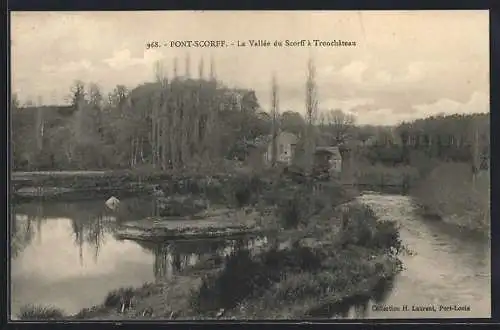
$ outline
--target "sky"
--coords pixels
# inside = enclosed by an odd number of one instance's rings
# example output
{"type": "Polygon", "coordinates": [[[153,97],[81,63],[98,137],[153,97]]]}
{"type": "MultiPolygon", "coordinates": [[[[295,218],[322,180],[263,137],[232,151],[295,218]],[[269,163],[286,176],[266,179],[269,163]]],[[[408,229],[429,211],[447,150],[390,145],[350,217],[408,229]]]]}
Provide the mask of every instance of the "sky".
{"type": "Polygon", "coordinates": [[[154,62],[162,61],[168,75],[172,76],[173,58],[178,58],[180,74],[185,72],[185,58],[189,54],[191,76],[197,76],[199,60],[203,59],[206,75],[210,58],[214,61],[217,78],[227,86],[254,89],[263,109],[269,111],[272,75],[277,75],[280,111],[292,110],[305,114],[305,88],[308,58],[314,59],[320,111],[339,109],[354,114],[360,124],[388,125],[437,114],[489,112],[489,24],[488,11],[324,11],[262,12],[224,11],[196,12],[192,11],[120,12],[12,12],[11,17],[11,66],[12,88],[22,102],[30,100],[45,104],[65,103],[74,80],[97,83],[106,94],[120,83],[131,88],[154,79],[154,62]],[[146,49],[146,43],[153,41],[163,44],[173,40],[224,40],[228,46],[220,48],[183,48],[167,47],[146,49]],[[294,40],[311,40],[355,42],[356,46],[274,47],[274,41],[294,40]],[[248,47],[248,40],[269,40],[273,47],[248,47]],[[246,47],[237,47],[238,41],[247,43],[246,47]]]}

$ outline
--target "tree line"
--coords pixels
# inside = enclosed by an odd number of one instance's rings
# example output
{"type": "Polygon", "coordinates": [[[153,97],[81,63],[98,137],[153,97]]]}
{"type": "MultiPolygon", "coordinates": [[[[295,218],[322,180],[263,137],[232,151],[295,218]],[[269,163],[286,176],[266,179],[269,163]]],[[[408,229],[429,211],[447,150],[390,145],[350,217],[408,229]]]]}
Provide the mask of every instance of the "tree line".
{"type": "Polygon", "coordinates": [[[254,91],[228,88],[213,80],[177,78],[170,80],[162,79],[139,86],[129,91],[125,86],[119,85],[105,98],[96,84],[85,85],[82,81],[75,82],[71,90],[71,105],[54,107],[32,105],[20,106],[16,97],[12,96],[13,160],[14,169],[34,170],[47,169],[99,169],[132,168],[148,166],[158,169],[177,169],[196,162],[209,162],[227,155],[232,145],[239,140],[248,139],[267,133],[268,118],[262,114],[254,91]]]}
{"type": "Polygon", "coordinates": [[[379,129],[370,144],[365,146],[363,155],[372,163],[383,163],[387,165],[413,165],[424,158],[445,161],[470,163],[473,171],[489,168],[490,146],[489,114],[460,114],[431,116],[424,119],[419,119],[412,122],[405,122],[391,128],[379,129]]]}
{"type": "Polygon", "coordinates": [[[319,111],[315,94],[314,67],[310,68],[306,86],[306,116],[289,109],[281,113],[266,112],[261,107],[253,90],[226,87],[211,75],[205,80],[200,67],[200,78],[176,77],[169,80],[162,73],[159,66],[155,70],[155,81],[142,84],[131,90],[119,84],[105,97],[97,84],[76,81],[71,88],[69,106],[44,106],[30,102],[21,106],[16,95],[11,97],[12,131],[12,156],[14,170],[131,169],[145,167],[162,170],[183,168],[187,166],[208,164],[224,158],[245,158],[247,142],[279,130],[291,132],[299,136],[301,145],[339,145],[355,151],[358,156],[372,163],[383,163],[388,165],[411,164],[415,155],[449,161],[471,162],[482,168],[489,157],[489,114],[439,115],[391,126],[356,125],[356,117],[339,109],[319,111]]]}

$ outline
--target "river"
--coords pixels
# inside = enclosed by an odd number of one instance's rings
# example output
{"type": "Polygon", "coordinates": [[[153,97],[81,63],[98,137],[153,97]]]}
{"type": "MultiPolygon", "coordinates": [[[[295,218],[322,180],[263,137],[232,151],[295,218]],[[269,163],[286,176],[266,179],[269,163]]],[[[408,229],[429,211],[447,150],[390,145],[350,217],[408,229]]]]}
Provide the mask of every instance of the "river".
{"type": "MultiPolygon", "coordinates": [[[[71,315],[83,308],[102,303],[108,291],[125,286],[137,286],[171,275],[189,265],[194,265],[202,258],[216,254],[227,254],[234,242],[224,241],[201,241],[159,245],[118,240],[113,235],[114,228],[119,222],[157,214],[157,208],[153,200],[146,198],[135,198],[122,201],[123,208],[116,212],[107,209],[102,200],[65,203],[48,202],[44,203],[34,202],[12,206],[11,237],[11,314],[14,318],[24,304],[55,305],[71,315]]],[[[405,269],[379,297],[361,303],[352,303],[336,316],[351,318],[490,317],[490,244],[483,239],[461,232],[452,226],[420,218],[414,211],[412,200],[407,196],[370,193],[359,197],[363,202],[371,206],[382,219],[395,220],[399,223],[403,242],[414,253],[402,255],[405,269]],[[411,312],[412,306],[427,306],[431,304],[469,306],[471,311],[459,312],[411,312]],[[407,304],[409,311],[380,311],[380,309],[400,309],[407,304]]],[[[259,242],[251,241],[246,244],[254,244],[259,242]]]]}
{"type": "Polygon", "coordinates": [[[443,222],[424,219],[417,215],[415,205],[409,196],[370,193],[362,195],[359,199],[370,206],[382,220],[396,220],[399,224],[401,239],[410,252],[401,256],[405,269],[395,278],[390,291],[385,294],[382,301],[370,301],[366,309],[351,308],[347,317],[354,318],[364,317],[369,318],[448,318],[489,318],[491,314],[491,279],[490,244],[489,239],[463,231],[452,225],[443,222]],[[436,311],[417,311],[412,309],[434,306],[436,311]],[[460,311],[446,310],[445,306],[452,306],[454,310],[456,305],[460,311]],[[407,311],[403,311],[403,305],[407,305],[407,311]],[[467,306],[471,309],[466,311],[467,306]]]}

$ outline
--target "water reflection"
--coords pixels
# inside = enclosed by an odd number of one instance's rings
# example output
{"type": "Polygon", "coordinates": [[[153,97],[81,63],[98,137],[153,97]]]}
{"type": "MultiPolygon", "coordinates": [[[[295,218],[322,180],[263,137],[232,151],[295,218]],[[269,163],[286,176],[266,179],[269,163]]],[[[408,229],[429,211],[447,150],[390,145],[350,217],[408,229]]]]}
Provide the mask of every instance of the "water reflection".
{"type": "Polygon", "coordinates": [[[83,247],[84,243],[93,247],[93,256],[96,261],[99,254],[99,249],[103,245],[105,238],[105,234],[111,232],[117,219],[101,204],[98,208],[96,203],[87,203],[77,204],[49,204],[45,206],[43,203],[16,205],[13,209],[11,220],[11,243],[12,257],[15,258],[28,246],[33,243],[43,244],[43,232],[42,228],[46,222],[52,219],[66,219],[70,224],[74,243],[79,249],[79,254],[80,262],[83,263],[83,247]]]}
{"type": "Polygon", "coordinates": [[[157,211],[155,200],[150,198],[123,199],[119,211],[110,211],[104,204],[104,200],[66,203],[30,203],[13,205],[10,226],[12,252],[11,257],[11,308],[14,317],[22,305],[29,304],[52,305],[58,306],[70,314],[77,312],[81,309],[101,303],[109,291],[126,286],[140,286],[144,283],[168,278],[175,274],[181,274],[190,267],[197,267],[199,271],[219,265],[224,255],[237,248],[262,245],[262,241],[244,238],[235,241],[213,240],[174,242],[159,244],[121,240],[117,240],[114,235],[115,226],[123,221],[136,220],[143,217],[154,216],[157,211]]]}
{"type": "MultiPolygon", "coordinates": [[[[145,282],[154,280],[154,274],[150,271],[154,258],[150,252],[144,250],[135,243],[115,240],[112,233],[117,223],[134,217],[142,212],[149,216],[153,210],[144,207],[136,209],[129,207],[115,212],[106,208],[103,200],[67,203],[39,202],[12,205],[10,224],[11,246],[11,271],[12,313],[16,313],[22,305],[31,303],[44,305],[51,304],[58,306],[69,313],[74,313],[82,308],[101,303],[108,291],[124,286],[140,286],[145,282]]],[[[124,205],[134,205],[134,200],[123,202],[124,205]]]]}
{"type": "Polygon", "coordinates": [[[231,240],[225,239],[182,240],[162,243],[142,242],[137,242],[142,248],[154,255],[153,271],[157,280],[169,279],[174,275],[180,274],[187,269],[199,266],[204,270],[222,265],[224,258],[234,251],[240,249],[255,249],[260,247],[264,247],[267,243],[267,238],[263,237],[246,237],[231,240]]]}
{"type": "MultiPolygon", "coordinates": [[[[108,291],[125,286],[139,286],[146,282],[165,279],[191,268],[200,271],[220,265],[231,251],[248,248],[255,252],[258,247],[268,244],[266,238],[242,238],[235,240],[199,240],[158,243],[123,241],[115,239],[113,232],[117,223],[158,215],[159,205],[155,198],[135,198],[123,200],[118,211],[107,210],[103,200],[66,203],[50,203],[36,202],[11,206],[12,216],[10,220],[11,258],[12,311],[16,313],[22,305],[29,303],[60,306],[68,313],[75,313],[82,308],[101,303],[108,291]]],[[[426,317],[490,317],[490,252],[489,243],[484,244],[467,233],[460,233],[445,224],[425,221],[415,214],[409,197],[370,194],[360,197],[362,201],[372,206],[375,212],[384,220],[397,220],[401,227],[401,236],[404,242],[416,254],[403,257],[406,269],[397,277],[380,284],[369,296],[358,296],[311,312],[311,317],[377,318],[426,317]],[[466,314],[438,314],[381,312],[373,311],[372,307],[377,304],[400,306],[414,303],[463,303],[471,305],[474,310],[466,314]]]]}

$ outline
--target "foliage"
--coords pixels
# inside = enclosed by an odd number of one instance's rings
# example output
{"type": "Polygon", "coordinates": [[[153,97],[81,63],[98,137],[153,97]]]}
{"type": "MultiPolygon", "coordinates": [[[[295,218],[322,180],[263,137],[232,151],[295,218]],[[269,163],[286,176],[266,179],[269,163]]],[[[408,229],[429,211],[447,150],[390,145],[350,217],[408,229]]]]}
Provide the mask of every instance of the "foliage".
{"type": "Polygon", "coordinates": [[[55,320],[64,318],[64,312],[56,307],[50,306],[26,305],[21,308],[20,312],[17,316],[22,320],[30,320],[34,321],[45,320],[55,320]]]}
{"type": "Polygon", "coordinates": [[[282,131],[290,132],[296,134],[294,135],[300,136],[304,134],[304,130],[306,124],[304,119],[300,113],[292,111],[286,111],[281,114],[280,121],[280,127],[282,131]]]}
{"type": "Polygon", "coordinates": [[[377,163],[373,165],[370,164],[356,163],[354,174],[356,183],[361,185],[378,186],[378,185],[383,186],[385,185],[390,186],[392,185],[399,186],[407,185],[408,187],[413,185],[419,179],[420,175],[415,167],[402,165],[396,166],[388,166],[381,163],[377,163]]]}
{"type": "Polygon", "coordinates": [[[284,177],[273,184],[272,190],[263,196],[264,201],[272,205],[275,204],[278,206],[278,214],[280,217],[282,226],[286,229],[295,228],[301,224],[307,224],[309,218],[322,212],[326,209],[330,210],[334,207],[352,199],[357,194],[345,188],[335,182],[322,182],[310,178],[303,182],[297,182],[293,181],[292,173],[289,177],[284,177]]]}
{"type": "Polygon", "coordinates": [[[490,175],[489,171],[482,172],[477,175],[475,180],[471,174],[470,165],[465,163],[457,163],[447,162],[440,164],[434,168],[426,178],[419,183],[419,185],[412,190],[412,195],[416,196],[420,204],[425,208],[425,212],[431,215],[437,215],[446,221],[452,222],[464,227],[489,232],[490,214],[490,175]]]}
{"type": "Polygon", "coordinates": [[[271,284],[270,273],[260,264],[252,260],[248,250],[237,250],[226,259],[224,270],[215,276],[205,278],[193,299],[194,307],[200,311],[204,311],[217,310],[221,308],[230,308],[235,307],[237,303],[251,295],[257,290],[267,287],[271,284]]]}
{"type": "Polygon", "coordinates": [[[263,115],[254,91],[225,88],[211,80],[176,79],[169,81],[163,80],[141,85],[129,91],[124,85],[117,85],[105,100],[97,84],[89,84],[88,88],[79,80],[71,87],[70,107],[53,106],[49,107],[35,107],[20,109],[13,105],[14,169],[31,170],[50,169],[55,170],[88,169],[111,169],[134,168],[148,164],[161,169],[181,168],[196,163],[204,163],[232,155],[228,153],[235,144],[269,133],[270,119],[263,115]],[[44,125],[44,135],[40,137],[38,126],[44,125]],[[41,142],[43,152],[35,148],[41,142]],[[71,109],[63,114],[64,107],[71,109]]]}
{"type": "Polygon", "coordinates": [[[193,303],[199,311],[204,311],[217,310],[221,308],[233,308],[240,302],[245,299],[259,296],[266,289],[281,279],[282,273],[290,271],[305,271],[317,269],[320,265],[320,260],[307,248],[298,248],[298,249],[282,251],[272,250],[263,254],[254,260],[251,256],[249,250],[238,250],[234,252],[226,258],[225,266],[222,271],[214,276],[205,278],[200,287],[193,297],[193,303]]]}
{"type": "Polygon", "coordinates": [[[129,301],[134,295],[134,288],[130,287],[126,287],[128,288],[121,288],[109,292],[106,297],[103,304],[106,307],[119,307],[125,302],[129,301]]]}
{"type": "Polygon", "coordinates": [[[346,217],[346,225],[342,232],[338,233],[339,238],[331,242],[327,233],[332,229],[332,219],[310,219],[307,227],[301,229],[307,236],[310,228],[319,226],[318,220],[324,226],[316,240],[325,245],[316,247],[306,246],[302,240],[296,241],[291,247],[284,249],[271,248],[254,256],[247,250],[238,250],[227,257],[225,267],[218,273],[204,278],[199,289],[193,293],[192,300],[193,307],[199,312],[215,311],[221,308],[230,309],[245,303],[256,302],[258,306],[276,308],[283,303],[291,303],[308,298],[316,298],[343,293],[346,288],[356,287],[367,279],[389,277],[399,270],[400,265],[396,257],[402,246],[397,228],[393,222],[379,222],[371,210],[365,206],[353,202],[344,210],[346,217]]]}
{"type": "Polygon", "coordinates": [[[346,113],[339,109],[335,109],[324,112],[320,114],[319,123],[320,128],[326,138],[326,145],[333,145],[340,144],[345,142],[352,137],[352,133],[355,122],[356,119],[354,115],[346,113]]]}

